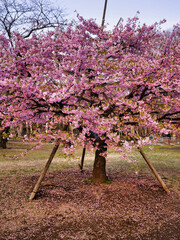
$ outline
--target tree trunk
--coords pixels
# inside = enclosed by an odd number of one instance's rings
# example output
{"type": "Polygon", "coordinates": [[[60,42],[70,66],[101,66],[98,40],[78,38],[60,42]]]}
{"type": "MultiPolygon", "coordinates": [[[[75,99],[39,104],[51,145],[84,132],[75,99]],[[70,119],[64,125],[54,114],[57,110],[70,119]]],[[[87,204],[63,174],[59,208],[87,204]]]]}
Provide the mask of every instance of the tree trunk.
{"type": "Polygon", "coordinates": [[[81,164],[80,162],[79,166],[81,173],[83,170],[84,161],[86,149],[84,146],[81,160],[81,164]]]}
{"type": "Polygon", "coordinates": [[[103,183],[108,179],[106,175],[106,158],[100,154],[102,154],[106,152],[107,150],[107,146],[105,142],[99,139],[98,138],[99,147],[96,151],[95,156],[95,158],[93,170],[93,174],[92,181],[95,183],[103,183]]]}
{"type": "Polygon", "coordinates": [[[8,135],[10,128],[11,127],[5,127],[5,129],[1,131],[0,132],[0,148],[6,149],[7,148],[7,144],[6,146],[8,140],[6,136],[7,135],[8,135]]]}
{"type": "Polygon", "coordinates": [[[0,135],[0,148],[6,149],[7,147],[7,138],[3,138],[1,134],[0,135]]]}

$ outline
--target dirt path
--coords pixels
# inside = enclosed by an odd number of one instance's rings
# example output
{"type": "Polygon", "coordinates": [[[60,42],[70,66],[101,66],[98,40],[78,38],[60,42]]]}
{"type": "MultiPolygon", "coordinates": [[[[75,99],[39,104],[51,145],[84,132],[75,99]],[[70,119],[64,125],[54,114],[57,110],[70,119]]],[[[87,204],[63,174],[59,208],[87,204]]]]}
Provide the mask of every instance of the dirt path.
{"type": "Polygon", "coordinates": [[[168,195],[163,191],[155,180],[144,175],[140,175],[120,173],[114,171],[109,173],[109,178],[113,182],[101,185],[94,185],[90,178],[92,173],[86,170],[82,175],[79,171],[71,170],[67,171],[49,173],[44,182],[35,200],[31,202],[28,201],[28,197],[37,179],[38,175],[0,175],[0,240],[11,240],[9,239],[23,240],[27,239],[32,240],[50,240],[54,239],[61,240],[68,240],[72,239],[85,240],[121,240],[119,239],[136,240],[176,240],[180,239],[180,192],[177,190],[168,195]]]}

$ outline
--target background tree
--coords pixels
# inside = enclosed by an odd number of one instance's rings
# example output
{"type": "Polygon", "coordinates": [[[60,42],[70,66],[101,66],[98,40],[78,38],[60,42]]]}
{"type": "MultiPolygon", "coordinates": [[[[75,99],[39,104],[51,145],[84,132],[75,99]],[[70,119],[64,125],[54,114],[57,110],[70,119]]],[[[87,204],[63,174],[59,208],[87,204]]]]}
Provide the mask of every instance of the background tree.
{"type": "Polygon", "coordinates": [[[1,33],[5,32],[8,38],[12,38],[12,32],[18,32],[25,38],[30,37],[34,32],[41,31],[58,27],[64,28],[66,21],[64,17],[64,11],[60,8],[54,7],[51,1],[45,0],[29,0],[31,1],[25,0],[0,0],[0,31],[1,33]]]}

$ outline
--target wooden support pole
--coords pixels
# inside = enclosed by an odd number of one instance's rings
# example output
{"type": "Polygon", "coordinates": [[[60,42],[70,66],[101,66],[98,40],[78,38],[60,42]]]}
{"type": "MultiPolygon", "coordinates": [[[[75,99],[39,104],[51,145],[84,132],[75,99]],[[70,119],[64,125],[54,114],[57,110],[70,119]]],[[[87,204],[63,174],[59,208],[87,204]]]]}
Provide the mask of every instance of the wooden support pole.
{"type": "Polygon", "coordinates": [[[118,27],[122,18],[120,18],[116,25],[116,27],[118,27]]]}
{"type": "Polygon", "coordinates": [[[53,159],[58,148],[60,143],[56,143],[47,162],[43,170],[42,171],[40,176],[31,194],[29,199],[32,200],[33,200],[36,194],[37,193],[41,183],[43,180],[48,170],[53,159]]]}
{"type": "Polygon", "coordinates": [[[141,147],[138,148],[142,156],[148,165],[155,176],[163,188],[167,193],[171,193],[170,192],[165,184],[158,173],[157,172],[156,170],[148,159],[144,152],[143,151],[141,147]]]}
{"type": "Polygon", "coordinates": [[[107,0],[105,0],[104,8],[102,22],[102,26],[104,26],[105,18],[107,6],[107,0]]]}
{"type": "Polygon", "coordinates": [[[84,161],[86,149],[84,146],[81,160],[81,164],[79,164],[79,167],[82,172],[83,169],[84,161]]]}

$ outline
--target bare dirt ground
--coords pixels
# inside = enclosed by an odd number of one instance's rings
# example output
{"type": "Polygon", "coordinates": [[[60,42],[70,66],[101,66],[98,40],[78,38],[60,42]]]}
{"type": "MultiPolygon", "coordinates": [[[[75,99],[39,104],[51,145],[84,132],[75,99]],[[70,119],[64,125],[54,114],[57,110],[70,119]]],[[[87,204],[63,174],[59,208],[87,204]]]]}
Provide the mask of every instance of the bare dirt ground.
{"type": "Polygon", "coordinates": [[[72,239],[85,240],[118,240],[122,239],[131,240],[180,240],[180,191],[177,189],[172,189],[169,195],[164,192],[154,178],[144,174],[126,173],[113,170],[108,172],[110,182],[106,184],[96,185],[91,182],[92,171],[86,169],[82,174],[77,170],[72,170],[56,171],[50,171],[45,179],[35,200],[29,202],[28,198],[33,187],[37,180],[39,173],[4,174],[0,175],[0,240],[7,240],[14,239],[19,240],[24,239],[33,240],[68,240],[72,239]]]}

